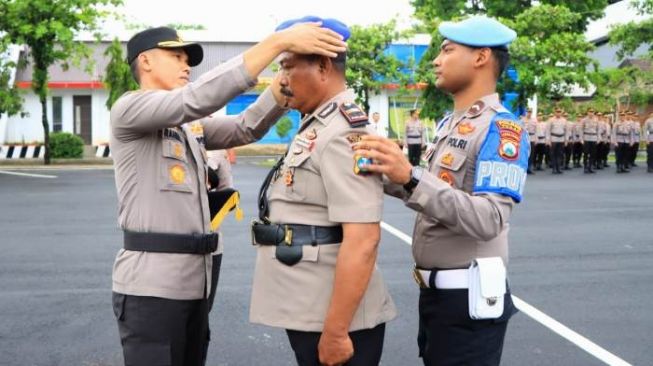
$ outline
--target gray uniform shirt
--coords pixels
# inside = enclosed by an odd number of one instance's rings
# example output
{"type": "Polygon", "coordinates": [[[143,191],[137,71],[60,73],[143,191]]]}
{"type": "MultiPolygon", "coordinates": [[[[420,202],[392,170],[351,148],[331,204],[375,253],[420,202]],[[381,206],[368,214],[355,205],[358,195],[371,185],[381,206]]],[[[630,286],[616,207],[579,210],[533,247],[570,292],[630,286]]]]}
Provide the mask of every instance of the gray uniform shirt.
{"type": "Polygon", "coordinates": [[[646,121],[644,126],[644,130],[646,137],[648,143],[653,143],[653,116],[646,121]]]}
{"type": "Polygon", "coordinates": [[[612,143],[615,144],[621,143],[632,144],[633,142],[633,134],[627,121],[619,121],[614,124],[612,131],[612,143]]]}
{"type": "Polygon", "coordinates": [[[430,158],[428,170],[424,172],[412,195],[408,196],[401,186],[385,184],[386,193],[403,198],[407,206],[418,212],[413,234],[413,255],[417,266],[426,269],[467,268],[474,258],[500,256],[508,264],[508,244],[509,220],[515,201],[511,196],[476,189],[480,182],[482,186],[511,184],[512,189],[521,192],[525,183],[530,148],[526,130],[518,119],[492,121],[498,112],[507,113],[496,93],[481,99],[459,118],[448,118],[438,127],[437,138],[433,148],[426,156],[430,158]],[[494,161],[479,159],[482,154],[492,155],[494,161]],[[507,160],[498,158],[496,154],[503,154],[507,160]]]}
{"type": "Polygon", "coordinates": [[[415,120],[410,119],[406,122],[405,129],[405,133],[404,142],[406,145],[410,144],[412,145],[416,144],[421,145],[425,143],[424,128],[423,124],[419,119],[415,120]]]}
{"type": "MultiPolygon", "coordinates": [[[[120,228],[132,231],[189,234],[211,232],[207,192],[206,149],[226,148],[244,144],[260,138],[285,111],[278,107],[271,91],[265,91],[254,104],[238,116],[205,117],[218,110],[230,100],[257,83],[247,74],[241,55],[205,73],[195,82],[171,91],[158,90],[129,92],[116,102],[111,111],[111,146],[115,168],[115,178],[118,196],[118,220],[120,228]]],[[[212,262],[210,255],[140,252],[121,249],[118,253],[113,267],[113,291],[124,294],[185,300],[200,299],[209,294],[212,262]]]]}
{"type": "MultiPolygon", "coordinates": [[[[269,191],[270,221],[274,223],[334,226],[344,223],[375,223],[381,220],[383,204],[383,190],[381,178],[376,175],[359,175],[354,172],[355,159],[352,144],[363,134],[374,134],[372,126],[352,128],[338,108],[342,103],[354,101],[355,97],[352,92],[346,91],[337,95],[303,120],[301,124],[308,124],[301,134],[297,135],[292,143],[277,177],[271,184],[269,191]]],[[[302,245],[303,255],[302,260],[293,266],[288,266],[275,259],[275,246],[258,246],[250,312],[250,321],[261,324],[295,330],[321,332],[331,299],[336,263],[341,243],[323,245],[302,245]]],[[[379,270],[375,268],[366,291],[350,324],[350,331],[370,328],[393,319],[396,315],[395,306],[388,292],[379,270]]]]}
{"type": "Polygon", "coordinates": [[[586,117],[588,118],[583,119],[581,123],[581,141],[583,142],[587,141],[594,142],[599,142],[599,123],[597,119],[586,117]]]}
{"type": "Polygon", "coordinates": [[[562,118],[557,118],[553,117],[549,121],[547,132],[547,143],[566,143],[570,134],[568,127],[568,123],[566,119],[562,118]]]}

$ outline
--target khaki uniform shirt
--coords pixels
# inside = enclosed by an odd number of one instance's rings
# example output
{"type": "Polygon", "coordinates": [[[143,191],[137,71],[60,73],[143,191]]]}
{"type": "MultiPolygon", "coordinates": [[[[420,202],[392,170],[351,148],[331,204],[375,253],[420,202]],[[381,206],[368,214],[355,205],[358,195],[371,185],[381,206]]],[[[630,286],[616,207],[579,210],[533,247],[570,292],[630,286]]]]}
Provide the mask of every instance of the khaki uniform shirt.
{"type": "MultiPolygon", "coordinates": [[[[131,231],[191,234],[210,233],[210,223],[207,190],[206,149],[227,148],[251,142],[261,138],[272,125],[285,111],[278,107],[271,91],[265,91],[253,105],[238,116],[205,117],[222,107],[230,100],[257,83],[248,74],[240,56],[204,74],[195,82],[171,91],[158,90],[129,92],[116,102],[111,111],[111,146],[115,168],[115,178],[118,196],[118,220],[120,228],[131,231]]],[[[211,255],[142,252],[120,249],[113,267],[113,291],[124,294],[184,300],[200,299],[209,294],[212,262],[211,255]]]]}
{"type": "Polygon", "coordinates": [[[633,134],[627,121],[619,121],[614,124],[612,131],[612,143],[615,144],[621,143],[632,144],[633,140],[633,134]]]}
{"type": "Polygon", "coordinates": [[[631,128],[633,132],[634,142],[635,144],[639,144],[641,140],[641,126],[639,122],[635,120],[631,120],[630,123],[631,128]]]}
{"type": "Polygon", "coordinates": [[[569,132],[568,127],[568,121],[563,118],[557,118],[553,117],[549,121],[547,132],[547,143],[566,143],[568,139],[569,132]]]}
{"type": "Polygon", "coordinates": [[[581,141],[583,142],[587,141],[594,142],[599,142],[599,123],[597,119],[586,118],[581,121],[581,141]]]}
{"type": "MultiPolygon", "coordinates": [[[[351,145],[361,135],[374,132],[371,126],[352,128],[339,109],[340,104],[352,102],[355,98],[352,92],[346,91],[339,94],[307,116],[301,123],[309,125],[292,142],[277,178],[271,184],[269,191],[270,219],[271,223],[335,226],[345,223],[375,223],[381,220],[383,201],[383,190],[381,178],[376,175],[358,175],[354,173],[354,155],[351,145]],[[313,141],[308,147],[306,141],[313,141]]],[[[330,304],[336,265],[340,243],[302,247],[303,253],[302,260],[293,266],[288,266],[275,259],[276,246],[258,246],[250,313],[250,321],[271,326],[303,331],[322,332],[326,314],[330,304]]],[[[350,331],[370,328],[393,319],[396,315],[395,306],[387,290],[379,270],[375,269],[364,295],[350,325],[350,331]]]]}
{"type": "Polygon", "coordinates": [[[221,190],[229,188],[233,188],[233,179],[231,163],[229,161],[226,154],[226,150],[212,150],[207,152],[208,159],[207,162],[207,166],[215,171],[218,177],[218,186],[213,189],[217,190],[221,190]]]}
{"type": "Polygon", "coordinates": [[[539,144],[545,144],[546,142],[547,133],[548,127],[548,122],[544,121],[540,122],[537,122],[536,135],[538,145],[539,144]]]}
{"type": "Polygon", "coordinates": [[[514,204],[520,201],[526,178],[530,149],[527,132],[521,122],[502,106],[496,93],[480,99],[458,118],[449,116],[439,123],[436,142],[426,155],[430,165],[409,197],[400,185],[386,184],[386,193],[403,198],[407,206],[418,212],[413,234],[413,254],[417,267],[425,269],[435,269],[467,268],[474,258],[500,256],[507,265],[508,261],[508,238],[510,217],[514,204]]]}
{"type": "Polygon", "coordinates": [[[607,121],[599,121],[599,142],[602,143],[607,142],[609,141],[608,137],[610,134],[610,127],[607,121]]]}
{"type": "Polygon", "coordinates": [[[420,120],[414,120],[410,119],[406,122],[405,129],[405,135],[404,139],[405,145],[412,144],[416,144],[423,145],[425,142],[424,127],[420,120]]]}
{"type": "Polygon", "coordinates": [[[650,117],[645,123],[644,128],[644,132],[646,137],[646,141],[649,143],[653,143],[653,117],[650,117]]]}
{"type": "Polygon", "coordinates": [[[527,131],[529,136],[529,140],[532,144],[537,142],[537,121],[533,118],[526,118],[523,120],[527,131]]]}

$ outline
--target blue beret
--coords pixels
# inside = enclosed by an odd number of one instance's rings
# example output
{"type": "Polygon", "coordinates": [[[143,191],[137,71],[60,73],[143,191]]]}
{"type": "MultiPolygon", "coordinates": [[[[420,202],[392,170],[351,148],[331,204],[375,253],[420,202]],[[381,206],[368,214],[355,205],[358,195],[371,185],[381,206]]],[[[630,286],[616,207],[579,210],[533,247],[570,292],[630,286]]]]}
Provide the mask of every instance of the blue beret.
{"type": "Polygon", "coordinates": [[[474,16],[459,22],[445,22],[441,23],[438,29],[440,34],[445,38],[456,43],[474,47],[505,47],[513,41],[516,37],[516,32],[495,19],[484,16],[474,16]]]}
{"type": "Polygon", "coordinates": [[[342,36],[344,41],[345,41],[349,38],[351,33],[348,27],[343,23],[335,19],[329,18],[325,19],[315,16],[306,16],[302,18],[294,19],[285,21],[278,26],[274,31],[280,31],[290,27],[298,23],[315,22],[322,22],[321,27],[333,30],[334,31],[342,36]]]}

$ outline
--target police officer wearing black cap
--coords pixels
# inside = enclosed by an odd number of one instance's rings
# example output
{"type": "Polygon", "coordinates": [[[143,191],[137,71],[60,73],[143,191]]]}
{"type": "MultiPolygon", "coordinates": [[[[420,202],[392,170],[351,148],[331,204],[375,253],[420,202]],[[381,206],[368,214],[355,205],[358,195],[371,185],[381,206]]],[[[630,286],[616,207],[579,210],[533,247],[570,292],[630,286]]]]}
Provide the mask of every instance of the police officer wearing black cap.
{"type": "Polygon", "coordinates": [[[189,82],[190,67],[200,64],[204,55],[200,44],[184,42],[174,29],[164,27],[148,29],[133,36],[128,43],[128,62],[141,89],[124,94],[113,106],[110,116],[112,149],[118,198],[118,222],[124,233],[124,248],[118,252],[113,269],[113,308],[117,321],[126,365],[200,365],[204,363],[208,345],[208,303],[214,274],[212,256],[221,253],[216,228],[211,225],[210,208],[208,196],[207,149],[220,149],[246,144],[261,138],[286,111],[287,99],[281,94],[278,77],[252,106],[237,116],[209,117],[230,100],[257,83],[256,77],[283,51],[333,56],[346,49],[341,36],[314,23],[305,23],[270,36],[248,50],[202,75],[193,83],[189,82]]]}

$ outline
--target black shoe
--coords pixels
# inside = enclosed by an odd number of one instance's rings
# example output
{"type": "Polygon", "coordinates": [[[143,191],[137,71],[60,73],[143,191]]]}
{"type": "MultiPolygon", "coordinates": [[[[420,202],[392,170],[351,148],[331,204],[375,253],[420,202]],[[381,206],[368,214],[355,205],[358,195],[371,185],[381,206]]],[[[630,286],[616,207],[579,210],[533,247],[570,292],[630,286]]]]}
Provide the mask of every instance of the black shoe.
{"type": "Polygon", "coordinates": [[[631,165],[633,167],[638,167],[638,165],[637,164],[633,162],[631,165]]]}
{"type": "Polygon", "coordinates": [[[604,162],[604,167],[607,168],[611,167],[610,166],[607,162],[605,164],[604,162]]]}
{"type": "Polygon", "coordinates": [[[648,168],[647,171],[647,173],[653,173],[653,168],[648,168]]]}
{"type": "Polygon", "coordinates": [[[527,172],[528,175],[533,175],[534,173],[532,170],[528,169],[527,172]]]}
{"type": "Polygon", "coordinates": [[[542,167],[541,166],[537,166],[535,170],[538,171],[543,171],[542,167]]]}
{"type": "Polygon", "coordinates": [[[565,170],[571,170],[570,166],[568,165],[567,165],[562,169],[565,170]]]}

